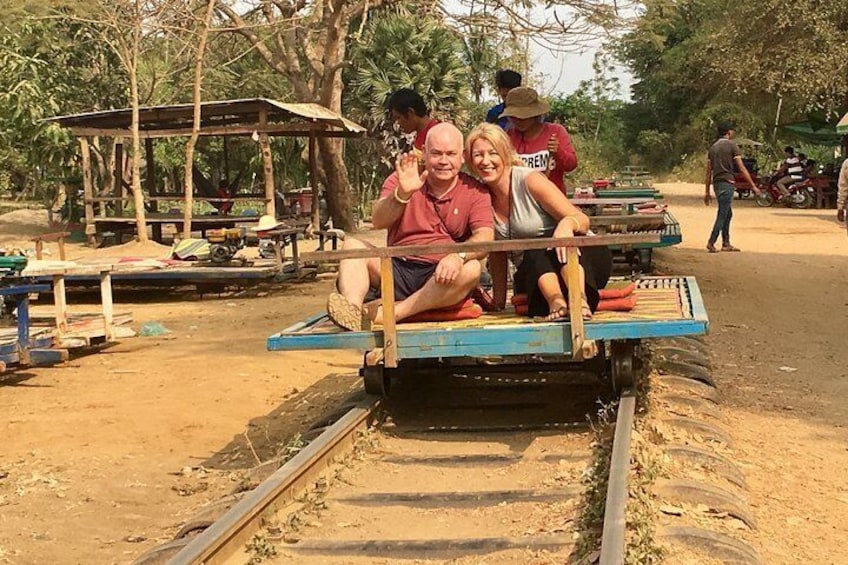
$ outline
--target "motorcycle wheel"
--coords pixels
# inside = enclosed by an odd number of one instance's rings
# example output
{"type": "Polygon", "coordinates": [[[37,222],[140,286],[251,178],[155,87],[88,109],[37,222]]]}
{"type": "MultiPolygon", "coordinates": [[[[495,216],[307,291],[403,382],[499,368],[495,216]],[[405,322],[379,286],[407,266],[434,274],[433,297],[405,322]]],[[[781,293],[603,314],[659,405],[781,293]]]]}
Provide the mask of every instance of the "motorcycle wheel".
{"type": "Polygon", "coordinates": [[[760,194],[760,195],[756,197],[755,201],[758,206],[763,207],[770,207],[774,204],[775,200],[771,193],[767,189],[760,194]]]}
{"type": "Polygon", "coordinates": [[[813,202],[813,198],[807,190],[801,190],[792,195],[792,207],[799,209],[806,209],[810,208],[813,202]]]}

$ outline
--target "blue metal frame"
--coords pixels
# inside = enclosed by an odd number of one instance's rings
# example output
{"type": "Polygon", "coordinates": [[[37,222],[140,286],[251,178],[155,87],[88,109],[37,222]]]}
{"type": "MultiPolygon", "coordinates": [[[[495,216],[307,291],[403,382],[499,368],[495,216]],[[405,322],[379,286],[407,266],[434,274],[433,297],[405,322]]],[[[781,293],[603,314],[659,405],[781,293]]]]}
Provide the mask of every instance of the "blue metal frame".
{"type": "Polygon", "coordinates": [[[0,360],[7,365],[19,364],[36,365],[55,363],[67,360],[68,356],[67,350],[61,349],[52,349],[54,342],[53,335],[30,338],[29,294],[50,291],[52,286],[45,284],[34,284],[28,283],[4,287],[0,287],[0,296],[9,296],[15,299],[17,311],[17,341],[0,344],[0,360]]]}
{"type": "MultiPolygon", "coordinates": [[[[561,322],[549,323],[529,323],[455,327],[447,326],[434,329],[406,329],[398,327],[398,355],[399,359],[498,355],[545,354],[571,354],[570,324],[561,322]]],[[[622,340],[707,334],[709,322],[695,277],[685,277],[686,292],[680,292],[688,301],[689,316],[666,320],[589,321],[585,325],[586,338],[598,340],[622,340]]],[[[271,351],[337,349],[371,350],[383,346],[383,335],[381,331],[310,333],[311,328],[328,319],[325,313],[300,322],[267,338],[267,349],[271,351]]]]}
{"type": "MultiPolygon", "coordinates": [[[[633,249],[649,249],[672,246],[682,243],[682,234],[679,228],[679,223],[670,213],[665,212],[665,227],[661,235],[660,243],[642,243],[629,246],[633,249]]],[[[622,251],[622,246],[609,246],[612,251],[622,251]]]]}

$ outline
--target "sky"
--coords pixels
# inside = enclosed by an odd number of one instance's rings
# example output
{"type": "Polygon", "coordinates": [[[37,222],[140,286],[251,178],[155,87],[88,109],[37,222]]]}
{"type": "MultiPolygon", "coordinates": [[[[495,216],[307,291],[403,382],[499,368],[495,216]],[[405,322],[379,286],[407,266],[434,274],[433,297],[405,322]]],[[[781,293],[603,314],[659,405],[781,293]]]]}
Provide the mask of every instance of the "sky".
{"type": "MultiPolygon", "coordinates": [[[[592,67],[595,51],[591,48],[582,54],[568,53],[557,54],[538,46],[531,46],[532,68],[535,73],[541,74],[542,83],[539,90],[546,95],[553,95],[560,94],[567,95],[574,92],[581,81],[592,79],[594,73],[592,67]]],[[[620,89],[618,97],[623,100],[630,100],[630,86],[633,78],[625,68],[619,67],[615,75],[620,80],[620,89]]]]}

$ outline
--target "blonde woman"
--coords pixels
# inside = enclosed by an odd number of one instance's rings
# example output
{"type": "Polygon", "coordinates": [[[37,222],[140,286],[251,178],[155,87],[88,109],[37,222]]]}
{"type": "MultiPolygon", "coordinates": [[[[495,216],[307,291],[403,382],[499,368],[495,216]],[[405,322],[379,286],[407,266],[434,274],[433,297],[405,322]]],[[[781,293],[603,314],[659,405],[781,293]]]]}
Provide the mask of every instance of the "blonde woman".
{"type": "MultiPolygon", "coordinates": [[[[559,238],[588,233],[590,219],[569,201],[563,192],[544,175],[525,167],[514,151],[509,139],[502,129],[492,124],[480,124],[467,136],[465,148],[470,169],[489,187],[493,205],[496,239],[559,238]]],[[[565,268],[566,254],[564,248],[512,252],[511,257],[517,268],[514,279],[515,294],[528,294],[528,316],[543,317],[549,321],[567,319],[569,306],[566,299],[565,268]]],[[[599,303],[599,290],[606,284],[611,272],[611,255],[607,247],[591,247],[581,249],[581,275],[583,303],[579,306],[584,317],[589,319],[599,303]]],[[[504,253],[490,254],[489,268],[493,278],[495,303],[500,308],[506,307],[507,257],[504,253]]]]}

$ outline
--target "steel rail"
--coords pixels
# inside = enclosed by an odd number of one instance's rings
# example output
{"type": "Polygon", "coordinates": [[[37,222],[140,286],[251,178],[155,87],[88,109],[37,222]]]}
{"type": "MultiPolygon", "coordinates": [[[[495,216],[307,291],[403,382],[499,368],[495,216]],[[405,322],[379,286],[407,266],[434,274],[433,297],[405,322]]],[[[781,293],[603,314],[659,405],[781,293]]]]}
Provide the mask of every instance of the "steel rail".
{"type": "Polygon", "coordinates": [[[636,399],[632,389],[627,389],[621,394],[616,422],[608,481],[599,565],[622,565],[625,561],[626,508],[628,497],[628,477],[630,469],[630,455],[632,428],[634,421],[636,399]]]}
{"type": "Polygon", "coordinates": [[[288,503],[311,482],[318,478],[335,456],[347,450],[354,444],[356,431],[365,429],[371,422],[373,414],[379,403],[378,399],[370,397],[355,406],[301,451],[232,507],[220,518],[185,546],[182,550],[169,560],[169,565],[190,565],[222,563],[233,554],[240,550],[253,534],[260,530],[262,517],[268,509],[288,503]]]}
{"type": "MultiPolygon", "coordinates": [[[[373,421],[373,414],[379,402],[376,398],[370,397],[355,406],[294,457],[227,511],[224,515],[196,537],[168,561],[169,565],[208,565],[225,562],[240,551],[253,535],[261,529],[263,516],[269,511],[293,501],[312,481],[316,480],[337,455],[350,449],[354,442],[357,430],[363,429],[373,421]]],[[[609,471],[600,559],[600,565],[622,565],[625,557],[626,507],[628,496],[628,476],[630,468],[630,444],[635,412],[635,397],[632,390],[626,390],[621,396],[617,418],[609,471]]]]}

